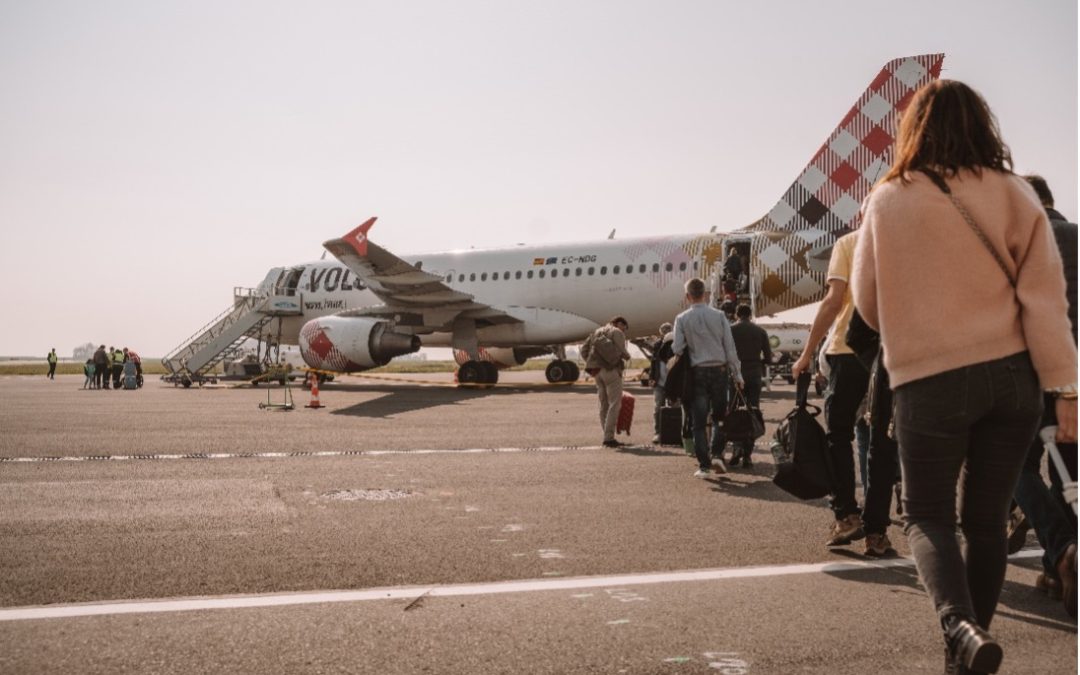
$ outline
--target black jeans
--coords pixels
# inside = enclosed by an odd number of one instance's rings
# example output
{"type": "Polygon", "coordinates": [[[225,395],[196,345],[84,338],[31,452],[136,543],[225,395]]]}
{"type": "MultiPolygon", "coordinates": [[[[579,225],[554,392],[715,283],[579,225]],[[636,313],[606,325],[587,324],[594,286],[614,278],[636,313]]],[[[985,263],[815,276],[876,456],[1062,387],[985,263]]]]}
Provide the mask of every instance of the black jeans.
{"type": "Polygon", "coordinates": [[[903,474],[903,496],[906,530],[919,573],[940,617],[955,613],[989,628],[1004,581],[1007,558],[1006,520],[1017,480],[1042,413],[1042,398],[1037,377],[1026,352],[953,370],[896,387],[896,421],[903,474]],[[960,529],[966,541],[962,551],[956,532],[958,480],[960,529]]]}
{"type": "Polygon", "coordinates": [[[858,409],[867,392],[869,381],[869,372],[853,354],[827,355],[830,371],[828,389],[824,404],[827,428],[827,442],[833,466],[835,486],[829,503],[837,520],[860,512],[855,496],[855,465],[852,445],[858,409]]]}
{"type": "Polygon", "coordinates": [[[693,387],[692,418],[695,454],[699,463],[699,468],[708,471],[711,467],[710,449],[706,436],[706,429],[710,410],[712,414],[713,431],[712,444],[712,456],[720,457],[724,447],[723,438],[719,425],[726,414],[728,399],[728,375],[725,368],[718,366],[714,367],[698,366],[693,368],[694,385],[693,387]]]}
{"type": "MultiPolygon", "coordinates": [[[[1051,475],[1055,490],[1048,488],[1041,475],[1041,463],[1045,452],[1041,439],[1036,437],[1029,447],[1024,465],[1020,474],[1014,497],[1031,524],[1044,551],[1042,559],[1044,571],[1057,579],[1056,564],[1069,545],[1077,541],[1076,521],[1070,507],[1062,496],[1060,479],[1051,462],[1051,475]]],[[[1056,417],[1053,399],[1047,396],[1044,400],[1044,413],[1040,427],[1056,424],[1056,417]]],[[[1077,444],[1071,443],[1058,445],[1063,458],[1072,460],[1071,470],[1075,477],[1075,465],[1077,454],[1077,444]]]]}
{"type": "Polygon", "coordinates": [[[49,370],[47,376],[50,379],[54,379],[54,376],[56,368],[56,362],[49,362],[49,370]]]}

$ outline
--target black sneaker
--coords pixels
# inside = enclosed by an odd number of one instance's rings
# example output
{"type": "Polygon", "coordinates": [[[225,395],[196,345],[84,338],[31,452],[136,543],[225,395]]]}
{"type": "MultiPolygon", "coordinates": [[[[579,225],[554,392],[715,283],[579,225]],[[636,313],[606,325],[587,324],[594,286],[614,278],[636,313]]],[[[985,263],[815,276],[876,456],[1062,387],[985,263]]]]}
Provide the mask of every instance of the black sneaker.
{"type": "Polygon", "coordinates": [[[615,440],[607,440],[602,443],[603,447],[615,448],[624,447],[625,444],[619,441],[615,440]]]}

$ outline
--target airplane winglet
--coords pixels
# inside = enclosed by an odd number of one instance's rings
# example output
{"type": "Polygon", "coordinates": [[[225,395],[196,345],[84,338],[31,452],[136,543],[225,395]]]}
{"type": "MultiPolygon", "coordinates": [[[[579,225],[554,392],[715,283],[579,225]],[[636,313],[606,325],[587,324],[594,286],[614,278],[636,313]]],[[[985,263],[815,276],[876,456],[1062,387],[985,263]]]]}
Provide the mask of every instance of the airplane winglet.
{"type": "Polygon", "coordinates": [[[378,217],[372,217],[345,235],[342,239],[350,245],[359,256],[364,257],[367,255],[367,248],[368,240],[367,233],[375,222],[378,217]]]}

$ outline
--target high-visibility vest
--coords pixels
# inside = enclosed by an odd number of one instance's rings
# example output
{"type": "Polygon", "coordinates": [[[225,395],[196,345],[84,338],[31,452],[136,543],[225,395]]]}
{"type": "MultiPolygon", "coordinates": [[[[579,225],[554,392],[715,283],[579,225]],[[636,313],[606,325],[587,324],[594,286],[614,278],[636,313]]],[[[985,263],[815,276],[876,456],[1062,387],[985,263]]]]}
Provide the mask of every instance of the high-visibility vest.
{"type": "Polygon", "coordinates": [[[47,358],[49,363],[54,365],[57,361],[57,356],[54,352],[50,352],[47,358]]]}
{"type": "Polygon", "coordinates": [[[115,350],[112,355],[112,361],[114,365],[121,365],[124,360],[124,356],[122,350],[115,350]]]}

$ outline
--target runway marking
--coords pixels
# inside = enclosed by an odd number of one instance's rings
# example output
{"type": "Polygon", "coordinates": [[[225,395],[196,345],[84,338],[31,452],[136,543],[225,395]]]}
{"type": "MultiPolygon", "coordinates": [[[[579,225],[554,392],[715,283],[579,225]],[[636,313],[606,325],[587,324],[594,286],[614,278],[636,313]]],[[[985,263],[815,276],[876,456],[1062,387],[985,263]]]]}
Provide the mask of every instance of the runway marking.
{"type": "MultiPolygon", "coordinates": [[[[413,601],[419,596],[430,598],[476,596],[543,591],[575,590],[671,583],[713,581],[885,569],[914,566],[914,561],[907,558],[894,559],[711,569],[671,572],[602,576],[555,578],[439,586],[415,586],[346,591],[331,591],[262,595],[250,595],[161,600],[123,601],[100,603],[86,603],[0,609],[0,621],[15,621],[129,614],[219,610],[403,599],[413,601]]],[[[1012,560],[1041,557],[1042,549],[1026,549],[1008,557],[1012,560]]]]}
{"type": "Polygon", "coordinates": [[[0,457],[0,464],[9,463],[95,462],[145,460],[205,460],[228,459],[322,457],[409,455],[459,454],[489,454],[560,452],[579,450],[601,450],[602,446],[541,446],[537,447],[515,447],[493,448],[392,450],[295,451],[291,452],[219,453],[150,454],[122,455],[45,456],[35,457],[0,457]]]}

